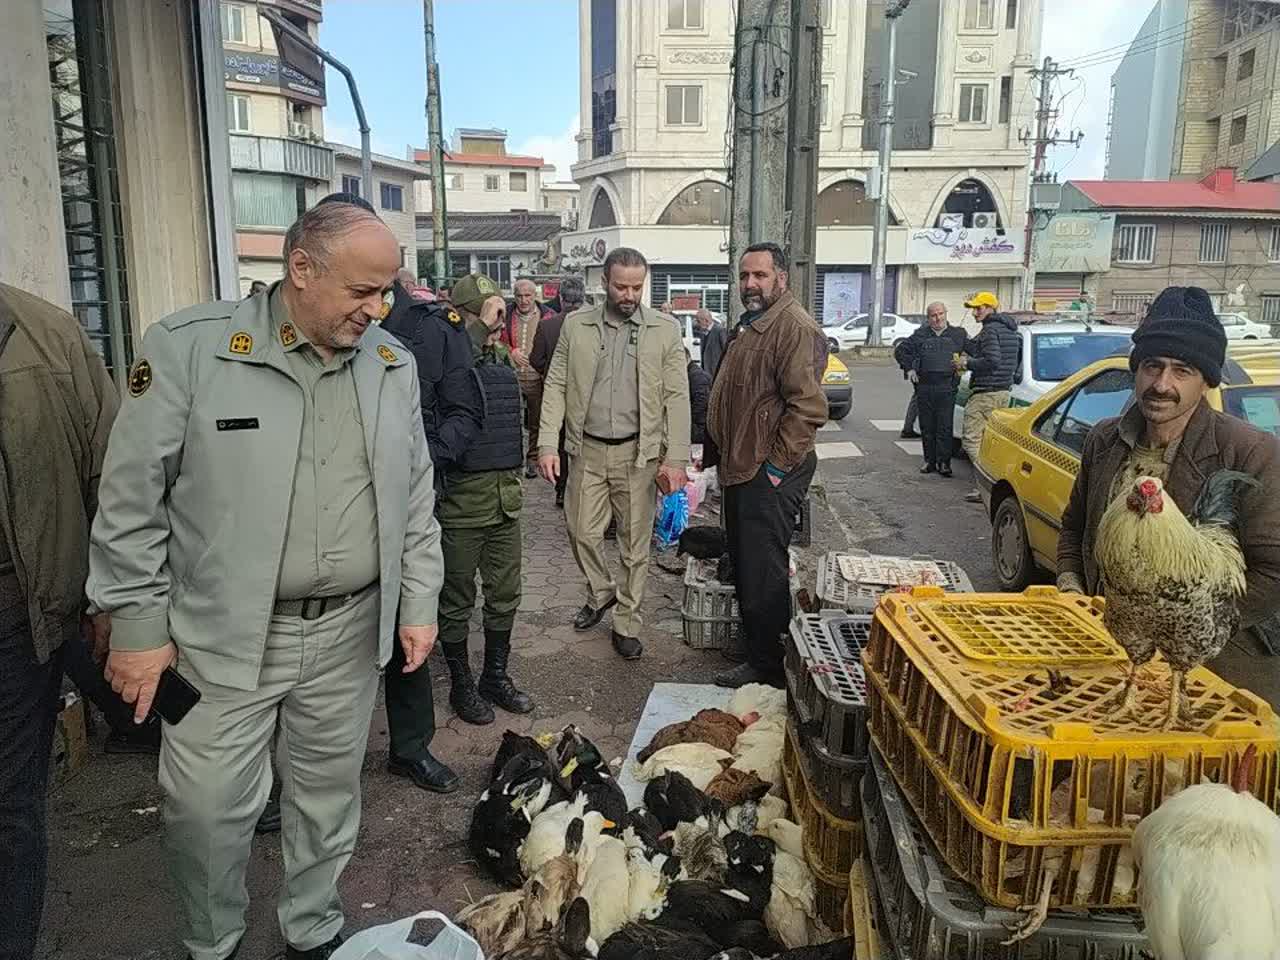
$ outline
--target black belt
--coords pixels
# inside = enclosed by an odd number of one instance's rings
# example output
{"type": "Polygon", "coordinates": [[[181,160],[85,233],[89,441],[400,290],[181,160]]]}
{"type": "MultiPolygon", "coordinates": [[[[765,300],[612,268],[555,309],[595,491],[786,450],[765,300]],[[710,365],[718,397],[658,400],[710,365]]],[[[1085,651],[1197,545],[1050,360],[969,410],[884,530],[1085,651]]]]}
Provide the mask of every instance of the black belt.
{"type": "Polygon", "coordinates": [[[288,600],[277,600],[273,609],[274,614],[278,616],[298,617],[305,621],[313,621],[356,600],[360,599],[371,589],[378,584],[376,582],[349,594],[288,600]]]}
{"type": "Polygon", "coordinates": [[[584,437],[608,446],[615,446],[620,445],[638,440],[638,433],[620,438],[604,438],[584,432],[584,437]]]}

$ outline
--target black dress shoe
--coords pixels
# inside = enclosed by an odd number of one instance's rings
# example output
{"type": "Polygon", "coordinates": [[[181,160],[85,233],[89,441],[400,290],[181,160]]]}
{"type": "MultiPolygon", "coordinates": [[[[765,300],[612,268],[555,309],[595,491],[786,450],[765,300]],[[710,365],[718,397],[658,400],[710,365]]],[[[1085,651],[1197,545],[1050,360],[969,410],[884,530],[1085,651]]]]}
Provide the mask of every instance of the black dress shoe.
{"type": "Polygon", "coordinates": [[[266,805],[255,826],[255,833],[260,834],[280,832],[282,823],[280,802],[278,798],[269,798],[266,805]]]}
{"type": "Polygon", "coordinates": [[[390,756],[387,770],[393,775],[411,779],[419,788],[440,794],[451,793],[457,790],[460,784],[460,779],[454,771],[442,762],[432,756],[428,750],[422,759],[414,760],[405,760],[390,756]]]}
{"type": "Polygon", "coordinates": [[[731,689],[735,689],[750,683],[761,683],[781,688],[785,682],[779,676],[767,674],[749,663],[742,663],[730,670],[717,674],[714,678],[714,683],[718,686],[731,689]]]}
{"type": "Polygon", "coordinates": [[[341,935],[336,935],[333,939],[322,945],[306,950],[301,950],[290,945],[286,945],[285,956],[286,960],[328,960],[336,952],[343,942],[341,935]]]}
{"type": "Polygon", "coordinates": [[[900,434],[900,438],[905,439],[921,439],[921,434],[913,430],[903,430],[900,434]]]}
{"type": "Polygon", "coordinates": [[[931,474],[935,472],[936,469],[933,463],[925,463],[920,468],[919,472],[922,474],[931,474]]]}
{"type": "Polygon", "coordinates": [[[616,631],[612,631],[612,643],[616,653],[625,660],[635,660],[641,657],[643,650],[642,642],[638,639],[621,634],[616,631]]]}
{"type": "Polygon", "coordinates": [[[573,620],[574,630],[581,631],[589,630],[600,622],[606,612],[617,603],[616,595],[599,608],[593,608],[590,604],[586,604],[578,611],[573,620]]]}
{"type": "Polygon", "coordinates": [[[951,466],[948,464],[940,464],[938,467],[938,473],[944,478],[952,478],[954,475],[951,466]]]}

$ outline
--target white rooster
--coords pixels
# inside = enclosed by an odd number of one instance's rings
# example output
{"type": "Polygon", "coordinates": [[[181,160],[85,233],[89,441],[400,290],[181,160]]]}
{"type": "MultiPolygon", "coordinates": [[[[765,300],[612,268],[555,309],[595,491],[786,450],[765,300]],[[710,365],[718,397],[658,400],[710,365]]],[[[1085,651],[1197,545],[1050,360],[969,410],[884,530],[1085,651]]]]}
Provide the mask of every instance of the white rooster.
{"type": "Polygon", "coordinates": [[[1139,872],[1139,899],[1151,948],[1157,960],[1280,960],[1280,817],[1247,791],[1257,748],[1249,745],[1228,785],[1200,783],[1175,794],[1139,823],[1134,833],[1132,845],[1139,872]]]}

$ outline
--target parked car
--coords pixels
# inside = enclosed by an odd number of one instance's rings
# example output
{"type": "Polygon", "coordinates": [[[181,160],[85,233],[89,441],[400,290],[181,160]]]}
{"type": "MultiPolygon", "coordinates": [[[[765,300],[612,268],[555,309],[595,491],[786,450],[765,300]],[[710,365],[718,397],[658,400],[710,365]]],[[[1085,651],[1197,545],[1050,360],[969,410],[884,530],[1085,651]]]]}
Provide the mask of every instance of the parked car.
{"type": "MultiPolygon", "coordinates": [[[[1009,406],[1016,407],[1026,406],[1035,402],[1054,386],[1099,359],[1118,353],[1126,353],[1131,345],[1131,328],[1054,320],[1038,320],[1019,325],[1019,333],[1023,342],[1019,368],[1010,396],[1009,406]]],[[[953,428],[959,449],[959,438],[963,436],[964,409],[971,394],[969,386],[970,375],[965,373],[957,394],[953,428]]]]}
{"type": "MultiPolygon", "coordinates": [[[[1002,590],[1023,590],[1039,569],[1054,574],[1061,519],[1077,474],[1087,433],[1100,420],[1122,414],[1133,401],[1134,377],[1125,354],[1099,360],[1060,383],[1027,407],[995,411],[985,431],[975,471],[992,526],[992,562],[1002,590]]],[[[1280,437],[1280,344],[1230,344],[1221,386],[1209,392],[1208,401],[1211,407],[1241,418],[1280,437]]]]}
{"type": "MultiPolygon", "coordinates": [[[[827,337],[829,349],[833,352],[847,350],[866,343],[869,334],[870,314],[861,313],[849,320],[841,323],[823,327],[823,333],[827,337]]],[[[896,346],[913,333],[919,324],[901,315],[886,312],[882,316],[881,340],[884,345],[896,346]]],[[[923,318],[923,314],[911,316],[923,318]]]]}
{"type": "Polygon", "coordinates": [[[852,409],[853,391],[850,371],[845,363],[833,354],[828,356],[822,386],[828,402],[829,420],[839,421],[844,419],[852,409]]]}
{"type": "Polygon", "coordinates": [[[1271,330],[1270,325],[1251,321],[1246,314],[1237,312],[1217,314],[1222,324],[1228,340],[1250,340],[1271,339],[1271,330]]]}

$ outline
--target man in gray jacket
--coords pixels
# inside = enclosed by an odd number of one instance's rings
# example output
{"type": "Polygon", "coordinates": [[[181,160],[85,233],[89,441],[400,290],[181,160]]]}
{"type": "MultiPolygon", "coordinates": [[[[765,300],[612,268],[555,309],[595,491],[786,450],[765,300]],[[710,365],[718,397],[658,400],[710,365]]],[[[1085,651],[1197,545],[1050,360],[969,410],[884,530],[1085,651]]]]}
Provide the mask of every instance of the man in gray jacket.
{"type": "Polygon", "coordinates": [[[269,752],[274,745],[280,778],[285,878],[278,911],[290,960],[325,960],[338,948],[343,917],[336,883],[355,846],[360,810],[359,779],[380,665],[388,662],[397,631],[408,673],[421,667],[435,640],[437,604],[443,573],[432,474],[420,409],[419,382],[412,354],[376,325],[400,259],[396,238],[376,216],[351,204],[325,203],[305,212],[284,238],[286,277],[258,298],[190,307],[151,326],[128,378],[126,399],[109,444],[90,552],[89,598],[113,617],[107,677],[144,718],[161,675],[172,664],[203,696],[179,724],[165,726],[159,770],[172,871],[186,921],[185,944],[193,960],[221,960],[235,954],[245,929],[245,873],[253,830],[271,787],[269,752]]]}

